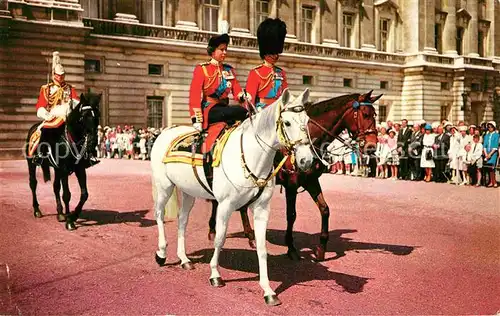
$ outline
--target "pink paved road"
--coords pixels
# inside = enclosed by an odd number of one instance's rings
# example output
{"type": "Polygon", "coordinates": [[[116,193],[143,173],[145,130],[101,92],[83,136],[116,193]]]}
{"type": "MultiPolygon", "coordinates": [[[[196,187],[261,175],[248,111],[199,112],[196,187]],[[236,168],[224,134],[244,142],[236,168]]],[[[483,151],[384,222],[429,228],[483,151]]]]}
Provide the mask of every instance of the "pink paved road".
{"type": "MultiPolygon", "coordinates": [[[[258,268],[256,254],[242,237],[239,215],[235,213],[230,222],[226,247],[221,256],[221,272],[227,283],[226,288],[214,289],[208,285],[211,244],[206,238],[209,208],[206,202],[198,201],[192,214],[187,235],[187,250],[197,263],[194,271],[184,271],[176,263],[176,222],[170,221],[166,225],[169,244],[167,261],[170,265],[160,268],[154,261],[158,233],[152,215],[152,200],[148,162],[104,160],[101,164],[89,170],[90,197],[77,230],[69,233],[56,220],[51,185],[40,183],[38,189],[41,208],[45,215],[42,219],[33,219],[30,193],[25,162],[0,161],[0,263],[6,263],[10,270],[10,296],[4,271],[0,271],[0,314],[19,312],[26,315],[67,314],[101,315],[106,314],[136,315],[141,314],[392,314],[491,314],[500,311],[500,239],[499,190],[483,188],[457,187],[443,184],[402,182],[328,175],[322,177],[323,187],[332,212],[329,250],[326,262],[312,263],[310,247],[317,242],[320,217],[311,199],[303,193],[298,197],[298,214],[295,237],[305,259],[298,262],[290,262],[284,254],[287,250],[283,245],[285,224],[284,198],[277,189],[272,202],[272,212],[268,230],[269,272],[272,284],[284,304],[273,309],[265,306],[257,279],[258,268]]],[[[76,179],[72,176],[73,208],[79,195],[76,179]]]]}

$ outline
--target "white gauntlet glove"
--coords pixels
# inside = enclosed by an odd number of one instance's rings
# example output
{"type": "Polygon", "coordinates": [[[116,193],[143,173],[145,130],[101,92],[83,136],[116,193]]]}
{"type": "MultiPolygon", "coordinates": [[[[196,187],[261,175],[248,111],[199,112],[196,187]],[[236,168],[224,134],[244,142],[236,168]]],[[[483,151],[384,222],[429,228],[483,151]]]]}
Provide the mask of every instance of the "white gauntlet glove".
{"type": "Polygon", "coordinates": [[[43,120],[49,121],[54,118],[54,116],[48,112],[45,108],[42,107],[37,110],[37,117],[38,117],[43,120]]]}
{"type": "Polygon", "coordinates": [[[201,132],[203,130],[202,125],[202,123],[196,122],[197,123],[193,123],[193,127],[198,131],[201,132]]]}

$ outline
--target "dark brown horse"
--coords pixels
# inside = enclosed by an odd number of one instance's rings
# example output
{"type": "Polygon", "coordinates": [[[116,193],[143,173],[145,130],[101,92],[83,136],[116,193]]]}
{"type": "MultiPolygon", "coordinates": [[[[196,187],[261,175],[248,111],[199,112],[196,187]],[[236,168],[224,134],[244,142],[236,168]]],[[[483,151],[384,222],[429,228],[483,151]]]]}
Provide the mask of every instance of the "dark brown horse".
{"type": "MultiPolygon", "coordinates": [[[[309,129],[314,146],[318,152],[325,150],[327,145],[336,138],[345,128],[349,131],[353,138],[357,140],[364,153],[374,152],[377,141],[377,135],[375,119],[376,113],[372,104],[382,96],[371,97],[372,91],[364,95],[356,94],[344,95],[306,106],[306,111],[310,118],[309,129]]],[[[300,258],[293,241],[293,226],[296,219],[296,198],[300,187],[304,188],[314,200],[320,211],[322,219],[320,240],[320,244],[314,248],[316,259],[320,261],[324,260],[329,232],[329,208],[324,198],[319,181],[319,177],[330,170],[318,157],[309,171],[305,172],[299,171],[289,160],[277,175],[276,182],[285,188],[287,208],[287,229],[285,240],[288,247],[288,256],[295,261],[300,258]]],[[[250,247],[255,248],[255,240],[246,209],[240,210],[245,236],[249,239],[250,247]]],[[[209,239],[213,240],[215,233],[215,223],[217,204],[213,202],[212,215],[209,222],[209,239]]],[[[275,166],[283,158],[283,154],[278,152],[275,159],[275,166]]]]}

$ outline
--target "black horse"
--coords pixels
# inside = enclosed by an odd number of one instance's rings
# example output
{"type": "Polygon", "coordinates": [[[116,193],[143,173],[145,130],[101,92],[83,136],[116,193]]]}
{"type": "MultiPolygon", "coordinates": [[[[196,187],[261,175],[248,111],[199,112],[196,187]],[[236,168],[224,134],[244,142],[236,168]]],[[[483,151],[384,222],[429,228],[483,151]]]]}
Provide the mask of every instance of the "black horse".
{"type": "Polygon", "coordinates": [[[54,168],[54,177],[53,188],[57,205],[57,221],[66,222],[65,226],[68,231],[76,228],[74,223],[81,212],[84,204],[88,198],[86,168],[92,164],[91,158],[97,144],[97,132],[100,115],[99,106],[102,95],[91,93],[85,94],[81,93],[79,104],[72,108],[64,124],[58,128],[44,130],[37,149],[38,155],[31,157],[28,154],[29,141],[31,136],[37,129],[40,123],[33,125],[28,132],[25,152],[29,171],[29,182],[32,193],[34,217],[38,218],[42,217],[36,194],[37,181],[36,176],[36,167],[40,165],[43,171],[44,182],[50,181],[50,173],[49,166],[54,168]],[[71,194],[68,183],[68,177],[74,172],[76,176],[81,190],[80,200],[73,213],[70,212],[69,203],[71,198],[71,194]],[[65,209],[64,215],[60,195],[61,183],[63,188],[63,198],[65,209]]]}

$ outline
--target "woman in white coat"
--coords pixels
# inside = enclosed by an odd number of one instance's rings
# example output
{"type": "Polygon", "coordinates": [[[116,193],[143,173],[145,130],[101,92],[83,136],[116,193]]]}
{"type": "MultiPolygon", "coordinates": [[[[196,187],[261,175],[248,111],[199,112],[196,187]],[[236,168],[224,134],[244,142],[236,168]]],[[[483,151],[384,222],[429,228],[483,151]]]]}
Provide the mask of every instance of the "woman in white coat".
{"type": "Polygon", "coordinates": [[[432,177],[432,170],[435,166],[434,159],[433,160],[434,155],[432,147],[435,141],[435,134],[432,134],[432,126],[427,123],[424,128],[425,132],[422,141],[422,152],[420,162],[420,166],[425,169],[425,176],[424,180],[427,182],[430,182],[432,177]]]}
{"type": "Polygon", "coordinates": [[[388,137],[385,126],[380,128],[380,134],[378,135],[378,139],[377,148],[375,154],[377,158],[377,173],[376,178],[386,178],[388,174],[387,171],[387,161],[390,155],[390,151],[387,144],[388,137]]]}
{"type": "Polygon", "coordinates": [[[476,169],[476,178],[477,178],[475,186],[479,187],[481,183],[481,170],[483,166],[483,161],[482,156],[483,150],[483,146],[479,139],[482,138],[478,135],[473,135],[473,142],[471,146],[469,151],[467,151],[466,156],[465,162],[469,168],[467,169],[471,170],[476,169]]]}
{"type": "Polygon", "coordinates": [[[470,150],[470,146],[472,145],[472,136],[466,134],[468,130],[467,126],[460,126],[459,131],[461,135],[458,151],[458,170],[460,173],[462,181],[459,185],[468,185],[469,181],[467,173],[467,167],[466,160],[467,150],[470,150]]]}

